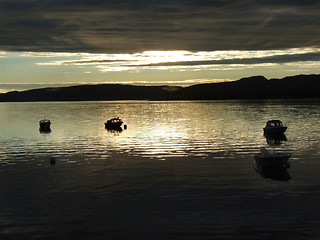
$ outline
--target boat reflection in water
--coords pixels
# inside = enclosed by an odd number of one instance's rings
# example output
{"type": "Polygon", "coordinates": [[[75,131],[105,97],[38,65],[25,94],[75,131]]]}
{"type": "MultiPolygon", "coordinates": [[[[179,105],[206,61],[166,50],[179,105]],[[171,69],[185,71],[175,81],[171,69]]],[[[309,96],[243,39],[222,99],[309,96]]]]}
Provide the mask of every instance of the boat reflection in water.
{"type": "Polygon", "coordinates": [[[287,139],[284,133],[276,134],[268,133],[264,133],[264,137],[265,137],[268,144],[271,145],[279,145],[286,141],[287,141],[287,139]]]}
{"type": "Polygon", "coordinates": [[[117,127],[119,128],[107,128],[107,131],[115,135],[119,135],[123,130],[122,127],[117,127]]]}
{"type": "Polygon", "coordinates": [[[260,174],[262,177],[275,180],[284,181],[288,181],[292,178],[291,177],[287,171],[290,165],[286,165],[288,166],[285,168],[276,167],[268,166],[262,166],[258,164],[256,164],[255,167],[256,172],[260,174]]]}

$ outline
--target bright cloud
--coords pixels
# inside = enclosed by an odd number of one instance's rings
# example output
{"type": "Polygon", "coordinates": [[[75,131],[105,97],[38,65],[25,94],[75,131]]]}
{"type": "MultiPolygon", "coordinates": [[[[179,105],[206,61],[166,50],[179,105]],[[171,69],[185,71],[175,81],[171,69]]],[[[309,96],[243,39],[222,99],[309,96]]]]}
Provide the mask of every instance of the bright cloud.
{"type": "Polygon", "coordinates": [[[94,66],[101,72],[115,72],[141,70],[167,70],[186,71],[213,70],[217,69],[221,70],[225,69],[232,70],[232,69],[246,66],[248,67],[257,65],[261,66],[266,65],[266,66],[298,62],[314,62],[320,57],[320,48],[293,48],[291,49],[279,50],[235,51],[203,51],[199,52],[181,51],[145,51],[140,53],[128,54],[98,54],[80,53],[76,54],[66,53],[35,53],[37,54],[28,53],[28,56],[43,57],[64,57],[64,60],[40,62],[36,65],[49,66],[94,66]],[[67,58],[72,57],[72,59],[67,58]]]}
{"type": "Polygon", "coordinates": [[[1,51],[0,52],[0,58],[5,57],[6,53],[7,52],[1,51]]]}

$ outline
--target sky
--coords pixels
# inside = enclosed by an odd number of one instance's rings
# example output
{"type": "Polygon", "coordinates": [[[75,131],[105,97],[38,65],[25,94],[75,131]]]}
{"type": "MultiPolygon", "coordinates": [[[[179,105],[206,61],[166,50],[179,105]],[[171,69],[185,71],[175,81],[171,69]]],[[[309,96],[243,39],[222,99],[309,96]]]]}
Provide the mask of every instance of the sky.
{"type": "Polygon", "coordinates": [[[115,83],[141,85],[173,85],[186,86],[201,83],[231,81],[250,76],[262,75],[270,79],[301,74],[320,74],[320,0],[169,0],[7,0],[0,0],[0,93],[15,90],[84,84],[115,83]]]}

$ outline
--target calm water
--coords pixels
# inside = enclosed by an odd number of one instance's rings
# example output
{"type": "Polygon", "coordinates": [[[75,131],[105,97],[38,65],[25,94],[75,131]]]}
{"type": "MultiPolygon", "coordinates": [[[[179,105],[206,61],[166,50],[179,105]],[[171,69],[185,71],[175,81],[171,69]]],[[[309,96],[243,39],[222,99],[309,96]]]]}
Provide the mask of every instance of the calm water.
{"type": "Polygon", "coordinates": [[[236,101],[128,102],[57,102],[35,103],[0,103],[0,239],[197,239],[300,239],[320,239],[320,209],[319,205],[320,193],[320,100],[272,100],[266,101],[236,101]],[[255,168],[253,154],[258,153],[261,146],[292,154],[290,169],[277,172],[261,172],[255,168]],[[267,140],[263,135],[263,127],[268,119],[281,119],[288,127],[284,140],[267,140]],[[129,128],[121,132],[111,132],[104,129],[104,121],[115,116],[121,117],[129,128]],[[51,134],[40,133],[38,121],[44,117],[52,119],[51,134]],[[56,165],[50,165],[50,157],[56,157],[56,165]]]}

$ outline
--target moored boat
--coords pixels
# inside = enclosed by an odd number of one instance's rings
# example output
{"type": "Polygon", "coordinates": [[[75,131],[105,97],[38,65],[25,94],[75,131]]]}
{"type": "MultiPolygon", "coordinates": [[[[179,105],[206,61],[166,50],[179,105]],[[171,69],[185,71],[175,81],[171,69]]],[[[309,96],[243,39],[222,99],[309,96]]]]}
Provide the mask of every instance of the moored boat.
{"type": "Polygon", "coordinates": [[[122,124],[123,124],[123,122],[119,117],[115,117],[117,118],[113,118],[106,121],[108,122],[105,122],[105,128],[108,129],[120,129],[122,124]]]}
{"type": "Polygon", "coordinates": [[[287,139],[284,133],[273,134],[271,133],[264,133],[264,137],[265,137],[268,144],[271,145],[279,145],[286,141],[287,141],[287,139]]]}
{"type": "Polygon", "coordinates": [[[269,120],[269,122],[268,120],[264,129],[263,127],[265,135],[266,134],[283,134],[287,129],[287,127],[279,120],[269,120]]]}
{"type": "Polygon", "coordinates": [[[288,160],[290,157],[290,155],[289,154],[285,154],[273,152],[269,152],[267,149],[263,148],[261,148],[259,154],[254,154],[255,162],[261,166],[276,167],[288,167],[289,165],[288,160]]]}
{"type": "Polygon", "coordinates": [[[49,132],[51,131],[50,127],[51,125],[51,121],[48,119],[44,119],[39,121],[40,129],[38,129],[42,132],[49,132]]]}

